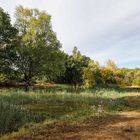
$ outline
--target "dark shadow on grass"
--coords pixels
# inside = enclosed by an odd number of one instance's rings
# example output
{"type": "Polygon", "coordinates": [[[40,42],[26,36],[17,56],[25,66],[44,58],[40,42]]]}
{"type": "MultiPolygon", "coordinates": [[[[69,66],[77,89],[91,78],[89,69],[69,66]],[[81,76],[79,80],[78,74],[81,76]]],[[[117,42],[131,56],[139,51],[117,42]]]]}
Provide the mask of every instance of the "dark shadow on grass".
{"type": "MultiPolygon", "coordinates": [[[[30,88],[29,92],[31,91],[39,93],[46,93],[47,91],[47,93],[51,92],[49,93],[66,92],[76,93],[85,92],[92,92],[94,93],[98,91],[98,92],[103,90],[107,92],[112,91],[114,91],[120,93],[127,93],[125,92],[129,93],[138,92],[140,93],[140,87],[122,87],[122,88],[118,86],[111,86],[99,85],[92,87],[94,88],[89,89],[79,88],[78,90],[74,91],[71,85],[59,85],[55,84],[52,86],[36,86],[32,85],[30,88]]],[[[8,86],[4,85],[5,86],[0,85],[0,89],[7,89],[15,91],[22,90],[20,91],[24,91],[24,85],[6,85],[8,86]]]]}

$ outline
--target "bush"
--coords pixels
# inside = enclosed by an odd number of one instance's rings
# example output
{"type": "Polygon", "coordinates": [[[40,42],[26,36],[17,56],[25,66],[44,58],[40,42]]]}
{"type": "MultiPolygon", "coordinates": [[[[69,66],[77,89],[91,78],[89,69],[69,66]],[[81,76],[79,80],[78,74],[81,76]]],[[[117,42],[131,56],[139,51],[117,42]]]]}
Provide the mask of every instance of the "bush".
{"type": "Polygon", "coordinates": [[[25,111],[23,110],[22,109],[20,106],[13,105],[8,103],[8,102],[1,101],[0,104],[0,131],[1,135],[4,134],[8,132],[13,132],[11,131],[16,130],[21,126],[27,121],[27,116],[25,111]]]}

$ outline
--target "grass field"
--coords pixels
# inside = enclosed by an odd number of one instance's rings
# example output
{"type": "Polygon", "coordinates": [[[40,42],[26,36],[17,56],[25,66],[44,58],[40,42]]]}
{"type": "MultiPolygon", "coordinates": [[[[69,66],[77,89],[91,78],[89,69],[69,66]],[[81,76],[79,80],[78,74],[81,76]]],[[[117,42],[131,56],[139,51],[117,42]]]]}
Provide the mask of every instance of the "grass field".
{"type": "MultiPolygon", "coordinates": [[[[80,130],[82,131],[84,130],[89,132],[91,131],[87,129],[93,129],[90,124],[91,119],[95,126],[98,122],[98,126],[102,122],[103,125],[107,122],[111,124],[111,121],[117,121],[118,114],[123,113],[130,112],[126,115],[135,111],[139,113],[140,109],[140,89],[130,89],[108,88],[96,88],[88,90],[82,90],[77,93],[73,93],[68,90],[66,90],[65,86],[63,87],[58,86],[57,88],[44,89],[40,90],[41,89],[32,90],[27,93],[20,89],[0,89],[0,129],[1,139],[39,139],[38,135],[43,138],[44,134],[49,133],[49,135],[44,137],[47,139],[53,139],[55,134],[60,133],[59,130],[64,129],[62,134],[66,134],[67,132],[71,132],[74,130],[75,133],[80,130]],[[88,124],[88,128],[84,126],[88,124]]],[[[63,138],[58,135],[58,139],[63,139],[63,138]]],[[[130,129],[128,125],[128,131],[130,131],[131,127],[130,129]]],[[[76,139],[75,137],[71,139],[76,139]]],[[[81,134],[78,135],[82,136],[81,134]]]]}

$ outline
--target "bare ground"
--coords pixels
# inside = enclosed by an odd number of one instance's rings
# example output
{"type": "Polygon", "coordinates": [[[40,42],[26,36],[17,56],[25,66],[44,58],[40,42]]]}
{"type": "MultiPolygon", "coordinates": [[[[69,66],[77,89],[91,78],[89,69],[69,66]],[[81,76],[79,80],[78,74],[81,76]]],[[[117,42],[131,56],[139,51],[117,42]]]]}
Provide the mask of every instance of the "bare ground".
{"type": "Polygon", "coordinates": [[[134,112],[124,112],[117,115],[100,117],[94,117],[87,120],[82,123],[75,123],[61,122],[48,125],[43,125],[37,128],[32,128],[30,132],[31,133],[25,134],[27,135],[16,136],[8,139],[13,140],[140,140],[140,112],[136,112],[132,111],[134,112]]]}

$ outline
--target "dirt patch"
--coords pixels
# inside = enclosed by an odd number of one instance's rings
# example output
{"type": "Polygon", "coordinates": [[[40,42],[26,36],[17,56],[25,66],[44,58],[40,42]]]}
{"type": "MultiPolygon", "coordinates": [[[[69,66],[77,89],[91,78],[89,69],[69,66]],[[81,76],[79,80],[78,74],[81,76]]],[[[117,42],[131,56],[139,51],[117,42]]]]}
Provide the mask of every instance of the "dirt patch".
{"type": "Polygon", "coordinates": [[[9,139],[12,140],[140,140],[140,112],[124,112],[114,116],[108,115],[110,116],[98,117],[93,117],[87,120],[82,123],[73,123],[63,122],[55,123],[47,125],[43,125],[37,128],[33,128],[30,130],[30,134],[29,134],[22,136],[17,136],[9,139]]]}

